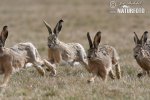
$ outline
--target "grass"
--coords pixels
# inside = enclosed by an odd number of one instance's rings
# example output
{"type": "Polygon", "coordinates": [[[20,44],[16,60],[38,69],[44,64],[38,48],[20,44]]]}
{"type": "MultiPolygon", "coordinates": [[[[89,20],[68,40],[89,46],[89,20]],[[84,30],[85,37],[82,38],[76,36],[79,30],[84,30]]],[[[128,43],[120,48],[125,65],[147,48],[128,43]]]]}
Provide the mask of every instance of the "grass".
{"type": "MultiPolygon", "coordinates": [[[[139,79],[135,76],[141,69],[136,62],[133,57],[133,49],[134,45],[133,38],[133,32],[135,31],[140,37],[145,30],[150,31],[149,28],[150,24],[149,19],[150,15],[149,13],[143,14],[110,14],[109,11],[110,10],[108,1],[96,0],[58,0],[0,0],[0,24],[2,29],[3,25],[8,25],[9,29],[9,36],[6,42],[6,47],[10,47],[15,44],[19,42],[24,42],[29,41],[33,43],[39,50],[40,54],[43,58],[47,58],[47,41],[48,33],[42,21],[42,20],[46,20],[50,25],[53,29],[59,19],[63,19],[64,21],[63,27],[61,32],[59,36],[60,40],[67,42],[79,42],[84,46],[87,51],[88,47],[88,42],[86,37],[86,33],[90,31],[92,38],[99,29],[102,33],[102,39],[101,44],[110,44],[116,48],[120,56],[120,61],[123,78],[119,80],[114,80],[108,79],[108,82],[104,83],[101,79],[97,78],[94,84],[88,84],[86,79],[89,79],[90,75],[83,67],[58,66],[57,69],[58,75],[54,77],[49,76],[49,72],[46,72],[46,77],[41,77],[38,73],[34,68],[29,68],[13,75],[10,81],[8,86],[5,90],[1,90],[0,99],[5,100],[13,100],[17,99],[32,100],[45,100],[49,99],[56,100],[149,100],[150,96],[150,82],[149,77],[146,77],[139,79]]],[[[143,6],[150,12],[149,0],[143,1],[143,6]]],[[[1,80],[2,82],[2,76],[0,76],[1,80]]]]}

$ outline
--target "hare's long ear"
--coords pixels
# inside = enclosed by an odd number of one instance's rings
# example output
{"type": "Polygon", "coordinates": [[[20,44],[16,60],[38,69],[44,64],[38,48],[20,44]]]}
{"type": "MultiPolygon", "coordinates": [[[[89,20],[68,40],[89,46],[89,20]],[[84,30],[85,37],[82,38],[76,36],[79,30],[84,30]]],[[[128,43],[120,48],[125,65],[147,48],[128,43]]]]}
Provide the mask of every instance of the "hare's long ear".
{"type": "Polygon", "coordinates": [[[98,31],[95,36],[94,38],[93,45],[94,43],[94,48],[96,48],[97,49],[99,44],[101,40],[101,33],[102,32],[98,31]]]}
{"type": "Polygon", "coordinates": [[[7,28],[9,27],[5,26],[4,26],[2,31],[1,33],[1,37],[3,44],[4,47],[5,43],[5,42],[8,36],[8,32],[7,28]]]}
{"type": "Polygon", "coordinates": [[[62,19],[60,20],[59,21],[56,25],[53,31],[53,32],[57,37],[62,28],[62,24],[64,21],[62,19]]]}
{"type": "Polygon", "coordinates": [[[48,30],[49,34],[52,34],[52,31],[49,24],[45,21],[43,19],[43,21],[45,25],[48,30]]]}
{"type": "Polygon", "coordinates": [[[136,33],[134,31],[134,36],[135,34],[134,39],[135,44],[140,44],[140,41],[136,33]]]}
{"type": "Polygon", "coordinates": [[[141,42],[143,46],[146,42],[148,37],[147,33],[148,35],[148,31],[145,31],[142,36],[140,42],[141,40],[141,42]]]}
{"type": "Polygon", "coordinates": [[[93,46],[92,42],[89,31],[87,34],[87,40],[88,38],[90,48],[94,47],[93,46]]]}

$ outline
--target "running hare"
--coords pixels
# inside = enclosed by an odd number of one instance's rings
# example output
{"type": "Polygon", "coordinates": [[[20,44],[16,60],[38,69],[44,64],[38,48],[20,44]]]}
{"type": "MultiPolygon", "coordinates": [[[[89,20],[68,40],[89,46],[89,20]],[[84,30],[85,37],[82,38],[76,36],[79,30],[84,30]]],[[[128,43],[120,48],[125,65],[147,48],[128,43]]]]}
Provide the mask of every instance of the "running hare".
{"type": "Polygon", "coordinates": [[[150,76],[150,42],[147,40],[148,36],[147,37],[148,32],[146,31],[145,31],[140,40],[135,32],[134,31],[135,36],[134,37],[134,41],[136,45],[134,49],[133,48],[134,54],[134,58],[135,58],[137,62],[143,70],[143,72],[137,74],[139,75],[136,76],[140,77],[147,74],[150,76]]]}
{"type": "Polygon", "coordinates": [[[101,31],[97,32],[94,38],[94,41],[92,42],[91,38],[89,33],[87,33],[87,36],[90,48],[89,47],[87,56],[88,60],[88,71],[93,74],[92,78],[89,79],[88,82],[94,82],[94,80],[96,77],[97,76],[101,77],[105,82],[107,79],[108,73],[109,75],[113,80],[115,78],[112,68],[113,64],[116,68],[116,75],[119,80],[121,77],[121,73],[119,64],[118,59],[119,61],[118,53],[117,55],[116,49],[111,46],[107,45],[99,45],[99,44],[101,40],[101,32],[99,32],[101,31]]]}
{"type": "Polygon", "coordinates": [[[26,64],[28,63],[32,63],[33,65],[42,76],[44,76],[45,72],[43,68],[42,67],[43,64],[47,65],[47,68],[48,66],[51,70],[53,68],[50,63],[49,64],[46,60],[42,60],[37,50],[32,43],[21,43],[17,44],[11,48],[6,48],[4,47],[5,43],[6,38],[7,40],[8,33],[7,26],[4,26],[2,31],[0,35],[0,74],[4,74],[4,77],[2,85],[0,85],[0,87],[5,87],[7,84],[12,74],[13,73],[17,71],[19,71],[19,69],[24,68],[25,68],[26,64]]]}
{"type": "Polygon", "coordinates": [[[61,32],[62,24],[63,20],[59,20],[59,21],[56,25],[53,31],[52,33],[52,31],[49,24],[44,21],[45,24],[47,28],[49,33],[48,42],[48,58],[50,62],[56,64],[56,63],[60,63],[61,60],[63,60],[67,62],[71,65],[73,66],[74,64],[74,62],[79,62],[83,65],[87,66],[86,57],[86,53],[82,45],[78,43],[65,43],[59,40],[58,37],[60,30],[61,32]]]}

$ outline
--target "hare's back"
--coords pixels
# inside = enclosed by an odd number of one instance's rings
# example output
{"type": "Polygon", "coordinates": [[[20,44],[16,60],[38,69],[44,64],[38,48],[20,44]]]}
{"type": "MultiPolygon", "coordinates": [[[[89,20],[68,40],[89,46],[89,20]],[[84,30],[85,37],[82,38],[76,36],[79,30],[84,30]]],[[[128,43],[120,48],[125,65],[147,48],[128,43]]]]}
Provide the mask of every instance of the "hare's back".
{"type": "Polygon", "coordinates": [[[19,53],[20,52],[21,52],[31,49],[32,50],[36,49],[34,45],[32,43],[28,42],[24,43],[19,43],[15,45],[12,47],[10,48],[13,50],[19,53]]]}
{"type": "Polygon", "coordinates": [[[107,45],[103,45],[101,46],[100,44],[99,49],[99,50],[104,52],[112,58],[112,60],[114,63],[118,61],[119,60],[119,56],[116,50],[113,46],[107,45]]]}
{"type": "Polygon", "coordinates": [[[81,44],[77,43],[68,43],[67,45],[68,49],[72,51],[72,52],[79,53],[79,52],[86,56],[86,54],[85,50],[81,44]]]}

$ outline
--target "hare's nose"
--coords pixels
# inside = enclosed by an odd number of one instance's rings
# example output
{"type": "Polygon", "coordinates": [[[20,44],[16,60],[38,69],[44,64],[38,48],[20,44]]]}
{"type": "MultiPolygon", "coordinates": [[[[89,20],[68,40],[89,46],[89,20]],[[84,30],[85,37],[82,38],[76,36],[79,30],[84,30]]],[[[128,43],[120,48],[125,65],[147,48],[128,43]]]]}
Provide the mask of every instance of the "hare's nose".
{"type": "Polygon", "coordinates": [[[87,56],[88,59],[91,59],[91,56],[87,56]]]}
{"type": "Polygon", "coordinates": [[[48,44],[49,49],[52,45],[48,44]]]}
{"type": "Polygon", "coordinates": [[[137,58],[137,55],[134,55],[134,58],[137,58]]]}

